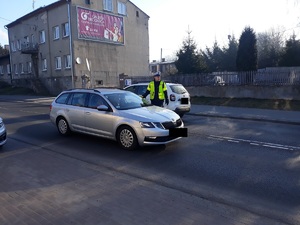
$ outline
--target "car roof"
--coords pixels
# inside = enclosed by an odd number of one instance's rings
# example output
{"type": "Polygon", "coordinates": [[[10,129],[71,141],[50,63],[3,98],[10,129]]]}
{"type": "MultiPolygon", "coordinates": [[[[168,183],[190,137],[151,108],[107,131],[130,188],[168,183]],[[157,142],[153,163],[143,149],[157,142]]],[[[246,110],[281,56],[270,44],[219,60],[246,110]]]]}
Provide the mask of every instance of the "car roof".
{"type": "Polygon", "coordinates": [[[100,93],[104,94],[105,92],[105,94],[112,93],[119,93],[126,92],[125,90],[114,88],[99,88],[91,89],[87,89],[75,88],[77,89],[72,89],[64,91],[65,92],[76,92],[81,91],[79,92],[94,93],[100,93]]]}

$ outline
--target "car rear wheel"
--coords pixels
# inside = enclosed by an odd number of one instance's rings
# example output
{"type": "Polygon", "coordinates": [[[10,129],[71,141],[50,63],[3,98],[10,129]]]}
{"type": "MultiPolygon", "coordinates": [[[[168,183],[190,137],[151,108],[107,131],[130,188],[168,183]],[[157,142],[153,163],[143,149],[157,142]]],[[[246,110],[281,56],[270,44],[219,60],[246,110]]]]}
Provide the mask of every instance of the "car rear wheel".
{"type": "Polygon", "coordinates": [[[61,117],[57,120],[57,126],[59,133],[63,135],[67,135],[70,134],[70,129],[68,123],[65,118],[61,117]]]}
{"type": "Polygon", "coordinates": [[[119,144],[123,149],[128,150],[133,150],[137,148],[138,144],[137,138],[135,133],[131,127],[127,126],[123,126],[118,129],[117,136],[117,140],[119,144]]]}

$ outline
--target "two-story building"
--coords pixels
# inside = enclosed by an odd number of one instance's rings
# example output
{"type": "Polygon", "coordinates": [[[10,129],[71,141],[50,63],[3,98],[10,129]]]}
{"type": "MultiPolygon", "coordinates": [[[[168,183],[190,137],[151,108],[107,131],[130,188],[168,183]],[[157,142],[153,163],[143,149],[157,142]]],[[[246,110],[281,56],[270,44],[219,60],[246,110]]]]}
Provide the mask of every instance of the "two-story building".
{"type": "Polygon", "coordinates": [[[140,9],[129,0],[61,0],[49,5],[39,8],[7,25],[10,48],[11,81],[14,85],[23,86],[29,86],[36,88],[42,84],[51,94],[56,94],[63,90],[73,88],[116,87],[123,86],[122,82],[127,75],[134,76],[149,75],[149,41],[148,24],[149,16],[140,9]]]}

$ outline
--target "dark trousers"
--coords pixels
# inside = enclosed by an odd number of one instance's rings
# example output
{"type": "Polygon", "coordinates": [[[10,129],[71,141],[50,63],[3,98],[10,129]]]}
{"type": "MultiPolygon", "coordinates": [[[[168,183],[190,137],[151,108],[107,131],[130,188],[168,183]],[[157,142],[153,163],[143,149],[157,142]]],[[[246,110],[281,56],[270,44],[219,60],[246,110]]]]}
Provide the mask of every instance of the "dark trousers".
{"type": "Polygon", "coordinates": [[[161,107],[163,107],[164,100],[154,99],[152,101],[151,99],[151,104],[154,105],[161,107]]]}

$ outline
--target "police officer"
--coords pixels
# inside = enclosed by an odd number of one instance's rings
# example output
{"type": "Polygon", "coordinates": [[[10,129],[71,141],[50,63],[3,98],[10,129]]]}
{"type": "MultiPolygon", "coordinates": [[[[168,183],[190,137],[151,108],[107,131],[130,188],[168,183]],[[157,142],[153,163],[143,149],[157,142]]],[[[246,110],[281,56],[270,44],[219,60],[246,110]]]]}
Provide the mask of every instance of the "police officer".
{"type": "Polygon", "coordinates": [[[164,100],[167,105],[169,104],[169,101],[167,91],[167,87],[165,82],[163,81],[161,81],[160,72],[158,72],[154,74],[154,80],[150,82],[145,93],[141,96],[145,99],[150,92],[150,96],[151,104],[154,105],[162,107],[163,107],[164,100]]]}

